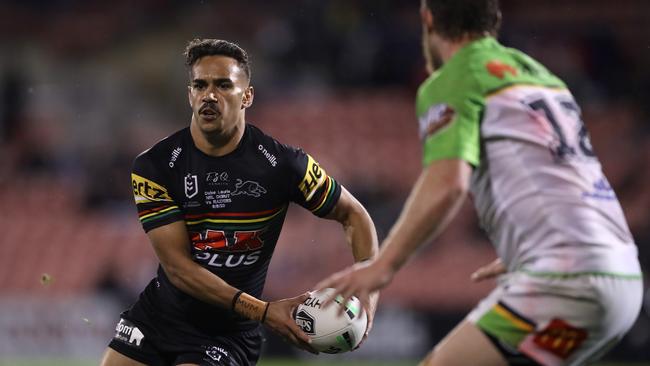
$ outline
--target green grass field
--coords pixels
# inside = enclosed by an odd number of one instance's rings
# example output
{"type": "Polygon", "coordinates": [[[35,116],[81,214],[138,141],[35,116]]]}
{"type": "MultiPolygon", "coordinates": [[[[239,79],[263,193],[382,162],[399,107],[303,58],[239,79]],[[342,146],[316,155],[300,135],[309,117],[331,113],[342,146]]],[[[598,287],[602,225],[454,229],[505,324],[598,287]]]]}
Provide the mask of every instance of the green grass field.
{"type": "MultiPolygon", "coordinates": [[[[344,366],[411,366],[416,365],[417,361],[407,362],[383,362],[373,361],[329,362],[325,361],[317,362],[307,362],[290,359],[267,359],[260,362],[257,366],[325,366],[329,365],[344,366]]],[[[88,361],[60,360],[4,360],[0,359],[0,366],[97,366],[98,362],[88,361]]],[[[594,366],[650,366],[650,362],[646,363],[600,363],[594,366]]]]}

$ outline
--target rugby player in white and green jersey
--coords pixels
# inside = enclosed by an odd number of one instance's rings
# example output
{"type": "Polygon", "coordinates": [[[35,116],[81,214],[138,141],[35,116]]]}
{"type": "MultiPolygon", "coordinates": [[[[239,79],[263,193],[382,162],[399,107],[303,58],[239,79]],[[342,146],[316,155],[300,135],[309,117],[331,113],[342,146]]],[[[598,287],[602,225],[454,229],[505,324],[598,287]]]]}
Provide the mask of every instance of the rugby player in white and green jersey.
{"type": "Polygon", "coordinates": [[[501,275],[498,287],[473,310],[422,362],[427,365],[582,365],[595,361],[620,340],[633,324],[640,310],[643,290],[637,250],[618,201],[593,150],[577,104],[565,84],[542,65],[520,51],[502,46],[494,37],[501,17],[497,0],[423,0],[421,9],[425,54],[431,75],[418,90],[416,108],[423,148],[423,170],[406,203],[403,212],[381,247],[379,256],[371,262],[353,266],[321,282],[317,287],[335,287],[341,296],[362,295],[387,285],[416,249],[436,236],[454,216],[467,192],[471,193],[481,224],[496,249],[498,260],[472,274],[474,281],[501,275]]]}

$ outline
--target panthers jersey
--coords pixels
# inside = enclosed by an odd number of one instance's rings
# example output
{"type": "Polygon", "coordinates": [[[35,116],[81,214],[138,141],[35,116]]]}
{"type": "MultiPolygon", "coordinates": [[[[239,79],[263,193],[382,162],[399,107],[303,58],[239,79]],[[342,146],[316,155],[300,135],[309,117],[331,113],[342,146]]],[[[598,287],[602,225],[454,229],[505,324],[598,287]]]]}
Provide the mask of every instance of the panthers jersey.
{"type": "MultiPolygon", "coordinates": [[[[257,297],[262,294],[269,263],[282,227],[289,203],[293,201],[321,217],[328,214],[339,199],[341,188],[312,157],[301,150],[281,144],[252,125],[247,124],[241,141],[235,150],[225,156],[217,157],[205,155],[194,144],[188,127],[164,139],[135,159],[132,175],[133,191],[141,224],[146,231],[177,221],[184,221],[187,227],[189,251],[194,261],[235,287],[257,297]]],[[[229,331],[251,329],[256,323],[241,318],[228,309],[200,302],[172,286],[163,269],[159,267],[158,276],[141,295],[138,306],[176,328],[198,330],[206,334],[222,334],[229,331]]]]}
{"type": "Polygon", "coordinates": [[[472,42],[461,49],[441,68],[423,83],[418,92],[416,105],[420,135],[424,145],[423,164],[439,159],[460,158],[472,164],[471,192],[480,221],[501,258],[510,270],[551,273],[593,272],[637,276],[640,272],[636,248],[617,198],[604,175],[590,142],[578,105],[564,83],[536,61],[519,51],[502,46],[493,38],[487,37],[472,42]]]}

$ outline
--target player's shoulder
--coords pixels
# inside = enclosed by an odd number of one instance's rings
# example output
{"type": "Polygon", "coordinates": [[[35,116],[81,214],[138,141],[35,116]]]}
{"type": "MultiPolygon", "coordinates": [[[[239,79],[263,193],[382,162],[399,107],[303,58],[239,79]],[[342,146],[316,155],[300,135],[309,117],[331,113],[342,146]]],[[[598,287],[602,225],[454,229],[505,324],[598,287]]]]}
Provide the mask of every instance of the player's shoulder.
{"type": "Polygon", "coordinates": [[[164,164],[172,167],[182,152],[189,149],[188,143],[189,127],[186,127],[160,140],[148,149],[139,154],[135,159],[134,164],[135,166],[144,165],[157,165],[164,164]]]}
{"type": "Polygon", "coordinates": [[[418,112],[424,112],[432,104],[436,105],[441,103],[448,104],[461,104],[468,99],[472,99],[472,95],[481,93],[480,84],[478,83],[474,65],[483,52],[485,47],[483,39],[470,43],[459,50],[437,70],[428,77],[420,86],[417,92],[416,101],[418,112]]]}
{"type": "Polygon", "coordinates": [[[541,63],[521,50],[505,46],[492,37],[487,37],[472,44],[471,52],[468,52],[466,63],[467,68],[474,79],[477,87],[484,96],[504,88],[517,85],[545,86],[559,88],[566,88],[564,82],[551,72],[541,63]]]}
{"type": "Polygon", "coordinates": [[[250,132],[252,148],[256,150],[257,153],[262,155],[273,167],[280,165],[291,164],[295,160],[296,155],[305,154],[300,148],[281,142],[276,138],[266,133],[257,126],[249,123],[247,123],[247,128],[250,132]]]}

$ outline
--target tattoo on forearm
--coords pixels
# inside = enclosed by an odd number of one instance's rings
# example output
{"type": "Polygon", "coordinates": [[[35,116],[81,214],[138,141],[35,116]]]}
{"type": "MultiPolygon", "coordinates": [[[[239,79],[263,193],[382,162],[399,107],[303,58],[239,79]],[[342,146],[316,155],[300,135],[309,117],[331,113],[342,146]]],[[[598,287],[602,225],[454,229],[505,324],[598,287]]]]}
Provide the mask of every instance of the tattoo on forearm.
{"type": "Polygon", "coordinates": [[[267,309],[268,303],[260,300],[250,295],[245,293],[241,293],[236,298],[234,302],[233,310],[239,314],[243,316],[252,320],[259,321],[264,321],[265,315],[267,309]]]}

